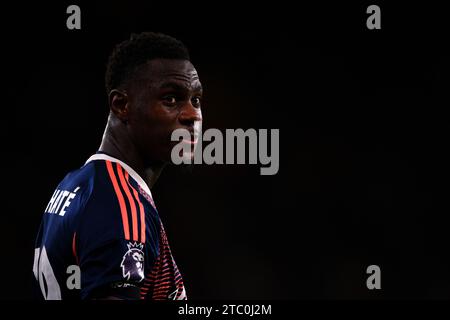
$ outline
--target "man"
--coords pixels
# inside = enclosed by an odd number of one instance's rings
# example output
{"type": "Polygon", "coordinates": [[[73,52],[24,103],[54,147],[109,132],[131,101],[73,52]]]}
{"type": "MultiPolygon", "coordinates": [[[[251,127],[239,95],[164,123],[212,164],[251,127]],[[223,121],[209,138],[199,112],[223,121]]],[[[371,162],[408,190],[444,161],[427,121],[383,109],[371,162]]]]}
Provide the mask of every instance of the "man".
{"type": "Polygon", "coordinates": [[[154,33],[141,33],[119,44],[110,56],[106,73],[106,87],[109,98],[110,113],[103,138],[98,152],[89,158],[84,166],[68,174],[57,187],[45,210],[37,239],[33,269],[39,295],[46,299],[186,299],[186,294],[181,275],[172,256],[163,226],[153,201],[150,189],[156,181],[164,166],[171,161],[171,150],[177,142],[171,142],[171,133],[177,129],[186,129],[191,133],[192,139],[184,142],[194,147],[202,119],[201,108],[202,88],[196,71],[190,60],[187,48],[179,41],[166,35],[154,33]],[[81,277],[77,286],[77,269],[81,277]]]}

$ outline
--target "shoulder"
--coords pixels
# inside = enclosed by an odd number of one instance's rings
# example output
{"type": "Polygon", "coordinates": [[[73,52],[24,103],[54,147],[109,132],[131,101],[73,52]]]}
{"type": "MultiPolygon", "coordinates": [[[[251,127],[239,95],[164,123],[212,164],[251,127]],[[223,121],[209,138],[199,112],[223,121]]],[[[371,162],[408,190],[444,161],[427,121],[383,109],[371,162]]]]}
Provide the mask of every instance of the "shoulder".
{"type": "MultiPolygon", "coordinates": [[[[106,175],[105,165],[100,161],[93,161],[88,163],[76,170],[69,172],[64,178],[58,186],[54,194],[67,192],[74,193],[79,199],[79,205],[84,206],[92,198],[96,196],[100,193],[107,193],[109,190],[100,188],[104,183],[106,175]]],[[[75,211],[80,211],[79,209],[75,211]]]]}
{"type": "Polygon", "coordinates": [[[96,160],[87,163],[79,169],[69,172],[58,186],[51,199],[47,211],[54,213],[59,213],[60,216],[65,216],[65,220],[69,223],[76,229],[83,224],[88,224],[92,226],[96,224],[103,225],[107,228],[111,228],[115,224],[120,224],[119,217],[116,213],[121,211],[114,185],[117,174],[111,170],[112,163],[101,160],[96,160]],[[63,197],[70,198],[70,204],[67,206],[58,205],[63,197]]]}
{"type": "Polygon", "coordinates": [[[66,189],[75,191],[83,197],[87,205],[89,200],[94,200],[97,202],[111,203],[111,197],[116,196],[115,187],[116,182],[119,177],[118,176],[117,169],[114,169],[114,165],[109,161],[97,160],[95,161],[91,161],[80,168],[69,173],[65,177],[58,187],[58,189],[66,189]]]}
{"type": "Polygon", "coordinates": [[[129,178],[127,172],[117,163],[107,160],[95,160],[88,163],[76,173],[81,184],[85,186],[85,199],[83,208],[77,218],[78,230],[81,236],[96,238],[101,236],[106,241],[117,239],[130,239],[140,220],[135,207],[129,202],[131,194],[129,190],[129,178]]]}

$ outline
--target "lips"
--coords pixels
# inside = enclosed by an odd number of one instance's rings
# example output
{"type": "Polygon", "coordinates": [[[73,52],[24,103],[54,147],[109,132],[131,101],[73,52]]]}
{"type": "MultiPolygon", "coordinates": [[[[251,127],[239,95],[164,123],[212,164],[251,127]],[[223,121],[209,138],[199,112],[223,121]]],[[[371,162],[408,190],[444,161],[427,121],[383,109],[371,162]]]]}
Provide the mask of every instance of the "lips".
{"type": "Polygon", "coordinates": [[[197,143],[198,139],[194,140],[183,140],[181,141],[182,143],[191,144],[193,145],[197,143]]]}
{"type": "Polygon", "coordinates": [[[184,129],[190,133],[191,138],[190,140],[184,139],[180,142],[191,144],[196,144],[198,141],[199,134],[198,130],[195,130],[195,128],[188,128],[190,129],[182,128],[184,129]]]}

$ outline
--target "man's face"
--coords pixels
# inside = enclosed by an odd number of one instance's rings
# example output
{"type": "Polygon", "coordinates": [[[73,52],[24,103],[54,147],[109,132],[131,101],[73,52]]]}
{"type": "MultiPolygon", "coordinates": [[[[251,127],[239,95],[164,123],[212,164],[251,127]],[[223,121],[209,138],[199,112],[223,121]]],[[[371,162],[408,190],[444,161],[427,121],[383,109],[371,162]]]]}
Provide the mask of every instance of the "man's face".
{"type": "Polygon", "coordinates": [[[201,109],[202,87],[197,72],[192,64],[187,60],[154,59],[141,67],[132,85],[129,95],[130,110],[128,127],[133,140],[143,158],[146,165],[170,162],[172,147],[179,142],[171,142],[172,131],[182,128],[191,132],[192,140],[185,143],[195,144],[200,133],[202,117],[201,109]]]}

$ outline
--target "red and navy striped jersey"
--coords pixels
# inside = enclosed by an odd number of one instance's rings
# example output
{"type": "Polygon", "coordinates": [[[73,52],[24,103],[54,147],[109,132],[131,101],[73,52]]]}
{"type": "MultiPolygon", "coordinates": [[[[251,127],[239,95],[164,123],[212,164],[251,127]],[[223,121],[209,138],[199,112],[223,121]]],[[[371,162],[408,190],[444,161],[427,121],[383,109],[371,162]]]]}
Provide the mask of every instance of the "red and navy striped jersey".
{"type": "Polygon", "coordinates": [[[97,153],[88,159],[84,166],[66,175],[54,192],[44,212],[36,243],[33,271],[35,278],[36,295],[45,299],[87,299],[102,296],[102,292],[120,292],[119,296],[158,300],[167,299],[186,299],[186,293],[181,275],[173,258],[164,228],[155,206],[148,186],[134,170],[119,160],[102,153],[97,153]]]}

